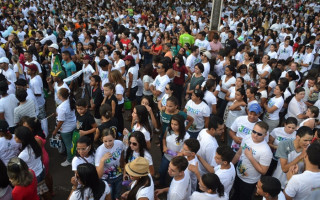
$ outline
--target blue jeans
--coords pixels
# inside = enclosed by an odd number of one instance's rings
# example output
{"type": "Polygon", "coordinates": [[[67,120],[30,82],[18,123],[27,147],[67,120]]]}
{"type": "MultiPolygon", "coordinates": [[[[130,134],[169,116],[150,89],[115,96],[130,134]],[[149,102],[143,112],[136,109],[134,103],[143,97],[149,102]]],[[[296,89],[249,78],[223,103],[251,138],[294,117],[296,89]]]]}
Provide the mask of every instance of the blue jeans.
{"type": "Polygon", "coordinates": [[[111,196],[113,200],[118,198],[119,200],[121,196],[122,183],[123,177],[123,175],[121,175],[118,177],[113,179],[109,179],[108,177],[107,181],[110,187],[111,191],[111,196]]]}
{"type": "Polygon", "coordinates": [[[168,170],[168,167],[170,162],[163,154],[161,161],[159,169],[160,179],[160,185],[164,186],[165,184],[167,174],[168,170]]]}
{"type": "Polygon", "coordinates": [[[73,130],[72,132],[61,133],[61,136],[66,148],[67,156],[67,162],[68,160],[71,164],[73,157],[71,153],[72,143],[73,130]]]}

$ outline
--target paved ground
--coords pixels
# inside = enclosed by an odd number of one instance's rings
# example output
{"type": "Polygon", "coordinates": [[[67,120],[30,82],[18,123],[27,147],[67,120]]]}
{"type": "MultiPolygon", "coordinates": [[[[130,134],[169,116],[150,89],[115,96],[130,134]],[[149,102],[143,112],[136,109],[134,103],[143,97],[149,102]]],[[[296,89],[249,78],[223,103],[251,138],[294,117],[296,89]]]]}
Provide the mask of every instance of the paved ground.
{"type": "MultiPolygon", "coordinates": [[[[46,146],[50,159],[50,167],[49,169],[53,178],[55,195],[53,199],[56,200],[62,200],[67,199],[71,189],[71,185],[70,180],[73,175],[71,168],[71,166],[67,167],[61,167],[60,164],[61,162],[65,161],[66,157],[65,155],[60,155],[57,150],[58,149],[53,149],[49,147],[49,142],[47,142],[46,146]]],[[[152,148],[150,152],[153,158],[154,167],[157,172],[160,164],[161,158],[161,154],[159,148],[154,143],[155,139],[153,139],[152,148]]],[[[53,99],[53,95],[50,95],[47,99],[46,107],[47,115],[51,114],[51,113],[55,112],[55,104],[53,99]]],[[[48,119],[49,125],[49,129],[50,137],[54,127],[55,122],[55,118],[48,119]]],[[[126,120],[125,125],[126,129],[129,127],[129,123],[126,120]]],[[[127,110],[125,114],[129,113],[127,110]]]]}

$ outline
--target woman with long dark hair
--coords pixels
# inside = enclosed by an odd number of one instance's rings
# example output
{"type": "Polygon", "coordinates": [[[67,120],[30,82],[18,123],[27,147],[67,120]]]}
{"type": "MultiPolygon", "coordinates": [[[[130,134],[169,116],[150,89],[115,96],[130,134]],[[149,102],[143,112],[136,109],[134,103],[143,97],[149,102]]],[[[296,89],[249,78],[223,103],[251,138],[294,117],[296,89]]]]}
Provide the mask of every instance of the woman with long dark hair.
{"type": "MultiPolygon", "coordinates": [[[[144,136],[142,132],[138,131],[135,131],[130,135],[128,140],[129,142],[129,148],[127,148],[125,160],[125,163],[129,163],[139,157],[143,157],[148,160],[149,164],[149,171],[152,176],[154,174],[154,170],[152,158],[151,154],[148,151],[146,141],[144,136]]],[[[126,172],[124,172],[124,179],[127,177],[126,172]]]]}
{"type": "Polygon", "coordinates": [[[12,187],[11,187],[9,179],[7,174],[7,170],[6,166],[0,158],[0,199],[4,200],[8,200],[12,199],[12,187]]]}
{"type": "Polygon", "coordinates": [[[7,122],[4,120],[0,120],[0,130],[1,128],[0,135],[0,152],[1,152],[0,156],[0,160],[2,160],[6,166],[8,162],[12,157],[15,157],[19,155],[21,144],[17,143],[14,138],[14,135],[9,132],[8,130],[9,126],[7,122]]]}
{"type": "Polygon", "coordinates": [[[148,149],[151,149],[151,141],[150,143],[152,130],[151,128],[150,125],[148,118],[148,114],[147,116],[148,111],[146,107],[142,105],[138,105],[133,109],[132,118],[132,132],[136,131],[140,131],[144,134],[148,149]]]}
{"type": "Polygon", "coordinates": [[[72,177],[71,182],[73,186],[72,185],[72,190],[68,199],[69,200],[85,200],[89,199],[100,200],[111,200],[111,195],[110,188],[107,182],[100,179],[96,170],[95,166],[89,163],[84,163],[77,166],[77,171],[76,169],[75,177],[72,177]]]}
{"type": "Polygon", "coordinates": [[[154,198],[154,186],[152,178],[149,172],[149,164],[148,160],[142,157],[138,157],[133,161],[127,164],[125,167],[126,172],[128,173],[130,177],[133,182],[131,185],[131,190],[126,192],[121,195],[122,199],[135,200],[140,200],[144,199],[153,200],[154,198]]]}
{"type": "Polygon", "coordinates": [[[211,200],[222,200],[227,199],[224,195],[224,187],[219,178],[216,174],[212,173],[203,174],[199,182],[199,187],[202,192],[203,190],[203,193],[198,192],[196,191],[191,195],[190,200],[210,199],[211,200]]]}

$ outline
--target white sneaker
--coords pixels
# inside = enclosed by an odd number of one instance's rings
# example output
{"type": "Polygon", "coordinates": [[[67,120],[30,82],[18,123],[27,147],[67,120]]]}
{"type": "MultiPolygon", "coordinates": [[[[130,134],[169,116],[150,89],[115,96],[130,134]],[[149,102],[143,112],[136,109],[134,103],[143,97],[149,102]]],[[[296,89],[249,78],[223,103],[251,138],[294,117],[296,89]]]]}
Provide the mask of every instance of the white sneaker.
{"type": "Polygon", "coordinates": [[[61,165],[62,167],[66,167],[72,164],[70,162],[66,160],[67,161],[62,162],[61,165]]]}

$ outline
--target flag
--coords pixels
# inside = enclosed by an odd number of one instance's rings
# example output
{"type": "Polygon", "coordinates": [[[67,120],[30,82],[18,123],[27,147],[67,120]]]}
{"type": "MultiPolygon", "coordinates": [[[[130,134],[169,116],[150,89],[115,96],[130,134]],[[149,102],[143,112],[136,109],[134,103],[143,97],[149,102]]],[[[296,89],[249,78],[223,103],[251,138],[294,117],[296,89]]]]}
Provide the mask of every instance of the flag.
{"type": "Polygon", "coordinates": [[[58,55],[56,55],[55,58],[52,68],[51,75],[54,76],[58,76],[60,72],[61,73],[63,71],[62,68],[58,55]]]}

